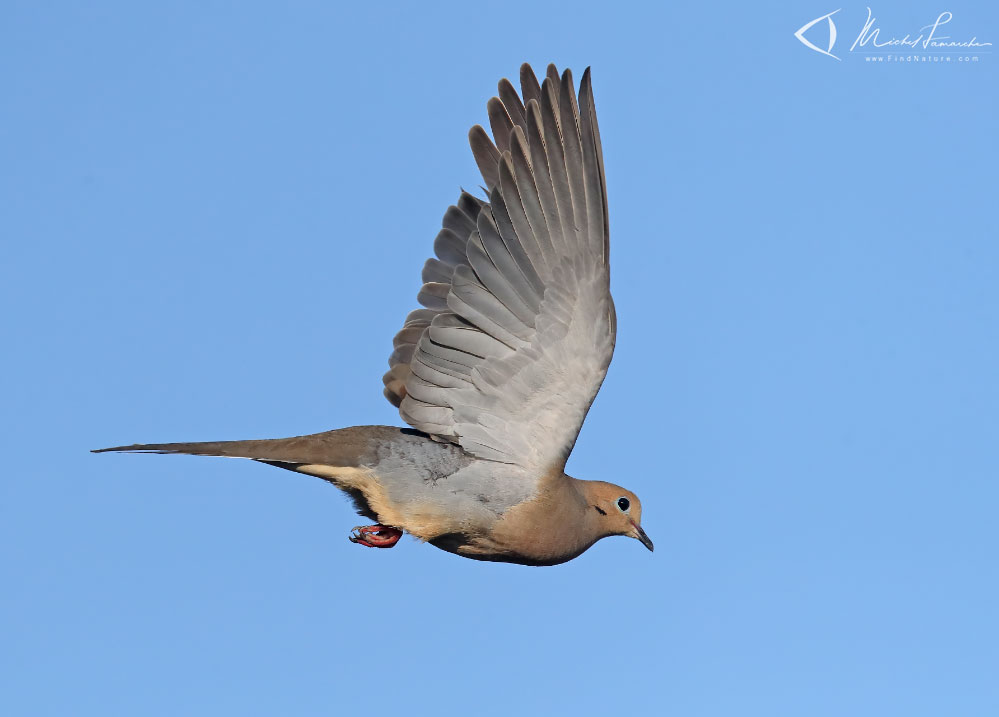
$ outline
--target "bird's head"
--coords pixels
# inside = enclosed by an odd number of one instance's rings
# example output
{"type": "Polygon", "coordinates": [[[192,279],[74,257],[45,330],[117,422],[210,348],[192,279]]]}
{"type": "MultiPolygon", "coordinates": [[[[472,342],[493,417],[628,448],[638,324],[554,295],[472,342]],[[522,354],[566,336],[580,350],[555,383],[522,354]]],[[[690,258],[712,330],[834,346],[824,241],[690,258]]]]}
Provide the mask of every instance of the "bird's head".
{"type": "Polygon", "coordinates": [[[605,535],[623,535],[637,539],[651,551],[655,548],[653,543],[641,526],[642,507],[639,498],[630,491],[614,484],[600,481],[584,481],[583,495],[587,500],[592,519],[605,535]]]}

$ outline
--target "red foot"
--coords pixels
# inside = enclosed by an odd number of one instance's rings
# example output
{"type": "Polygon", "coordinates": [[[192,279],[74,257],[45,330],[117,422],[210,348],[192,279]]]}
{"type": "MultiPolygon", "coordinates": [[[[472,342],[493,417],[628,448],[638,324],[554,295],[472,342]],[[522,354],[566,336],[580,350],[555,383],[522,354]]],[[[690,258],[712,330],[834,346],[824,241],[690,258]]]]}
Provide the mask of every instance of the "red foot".
{"type": "Polygon", "coordinates": [[[351,542],[363,545],[367,547],[386,548],[392,548],[401,538],[404,531],[378,524],[373,526],[358,526],[353,528],[349,538],[351,542]]]}

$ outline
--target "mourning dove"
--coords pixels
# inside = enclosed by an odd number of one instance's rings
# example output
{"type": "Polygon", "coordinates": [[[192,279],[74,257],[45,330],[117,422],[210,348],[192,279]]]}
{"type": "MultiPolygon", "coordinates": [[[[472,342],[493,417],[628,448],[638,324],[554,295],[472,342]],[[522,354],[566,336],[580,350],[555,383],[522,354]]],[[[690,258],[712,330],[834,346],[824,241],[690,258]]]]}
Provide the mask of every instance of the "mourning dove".
{"type": "Polygon", "coordinates": [[[404,531],[441,549],[472,559],[550,566],[574,559],[603,537],[622,535],[637,539],[651,551],[654,545],[641,527],[641,503],[631,491],[608,482],[579,480],[563,472],[585,417],[605,377],[615,344],[616,316],[609,288],[608,221],[604,166],[588,68],[584,73],[577,97],[570,71],[560,75],[552,64],[541,84],[528,64],[521,67],[521,96],[505,78],[487,107],[495,145],[481,126],[471,128],[469,142],[486,186],[488,202],[464,193],[445,213],[432,258],[424,265],[418,300],[423,307],[410,313],[395,339],[383,392],[411,427],[362,426],[285,439],[132,445],[98,450],[242,457],[327,480],[350,496],[358,512],[378,524],[353,529],[350,540],[369,547],[392,547],[404,531]]]}

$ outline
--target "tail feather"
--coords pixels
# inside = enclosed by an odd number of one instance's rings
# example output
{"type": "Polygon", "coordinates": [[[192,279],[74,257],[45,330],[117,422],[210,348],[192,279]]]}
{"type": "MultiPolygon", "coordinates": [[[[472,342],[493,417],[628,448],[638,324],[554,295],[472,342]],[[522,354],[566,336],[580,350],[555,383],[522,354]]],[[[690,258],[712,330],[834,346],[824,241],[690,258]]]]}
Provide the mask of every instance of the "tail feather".
{"type": "Polygon", "coordinates": [[[169,454],[180,454],[245,458],[270,462],[356,467],[373,454],[379,443],[388,440],[398,440],[400,433],[415,433],[402,429],[385,426],[361,426],[290,438],[235,441],[137,444],[98,449],[92,453],[118,452],[169,454]]]}
{"type": "Polygon", "coordinates": [[[279,448],[282,443],[292,439],[275,439],[273,440],[258,440],[236,441],[172,443],[152,444],[137,444],[104,448],[90,451],[94,453],[115,452],[166,454],[179,454],[247,458],[255,458],[274,457],[275,449],[279,448]]]}

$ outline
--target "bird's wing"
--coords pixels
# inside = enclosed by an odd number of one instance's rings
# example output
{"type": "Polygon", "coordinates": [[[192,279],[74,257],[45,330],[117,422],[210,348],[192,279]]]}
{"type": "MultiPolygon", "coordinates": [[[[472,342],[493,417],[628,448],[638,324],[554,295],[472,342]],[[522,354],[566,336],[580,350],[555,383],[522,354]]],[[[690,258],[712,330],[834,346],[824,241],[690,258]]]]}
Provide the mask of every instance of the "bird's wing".
{"type": "Polygon", "coordinates": [[[495,145],[479,125],[470,130],[470,144],[488,190],[488,204],[463,193],[456,206],[449,207],[434,245],[436,256],[425,264],[419,300],[424,307],[411,313],[397,336],[384,391],[408,424],[439,439],[456,442],[473,455],[541,472],[562,469],[601,384],[613,353],[617,325],[609,287],[608,224],[604,167],[588,68],[584,73],[577,98],[569,70],[560,75],[552,65],[541,85],[527,64],[521,68],[522,99],[507,79],[499,83],[499,97],[489,100],[488,109],[495,145]]]}

